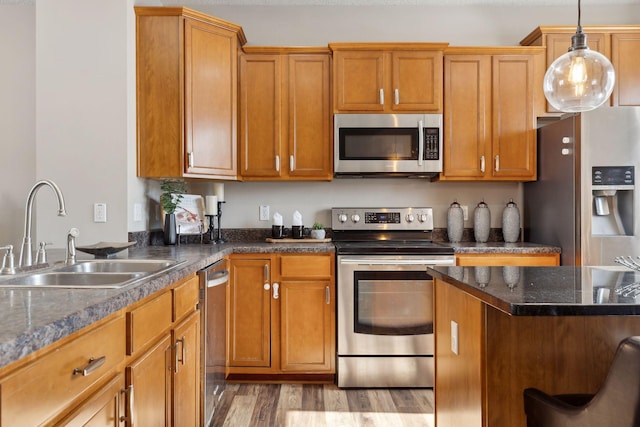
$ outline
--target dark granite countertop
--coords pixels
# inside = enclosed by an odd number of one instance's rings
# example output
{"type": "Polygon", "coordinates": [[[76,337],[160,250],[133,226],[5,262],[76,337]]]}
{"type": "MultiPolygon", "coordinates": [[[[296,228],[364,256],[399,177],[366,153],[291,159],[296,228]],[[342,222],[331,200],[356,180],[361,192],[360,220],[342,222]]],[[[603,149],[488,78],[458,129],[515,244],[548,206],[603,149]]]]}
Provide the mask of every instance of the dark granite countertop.
{"type": "Polygon", "coordinates": [[[621,267],[612,267],[434,267],[428,269],[429,273],[490,305],[510,315],[529,316],[574,316],[597,315],[640,315],[640,294],[634,295],[632,291],[627,297],[618,293],[623,290],[631,291],[636,283],[640,283],[640,273],[621,267]]]}
{"type": "Polygon", "coordinates": [[[488,254],[495,253],[518,254],[556,254],[561,252],[561,248],[553,246],[543,245],[534,243],[520,242],[515,243],[495,242],[480,243],[474,242],[465,242],[453,243],[445,242],[442,244],[453,247],[456,254],[488,254]]]}
{"type": "MultiPolygon", "coordinates": [[[[23,357],[79,330],[152,294],[232,253],[280,253],[303,252],[333,252],[336,248],[330,243],[263,243],[256,242],[217,245],[203,244],[192,244],[176,246],[151,246],[140,248],[133,248],[118,254],[118,258],[172,258],[186,262],[165,274],[147,279],[121,289],[79,289],[0,287],[0,367],[5,366],[23,357]]],[[[53,250],[49,254],[49,261],[51,265],[64,258],[64,252],[53,250]]],[[[78,253],[78,259],[94,259],[89,255],[78,253]]],[[[0,276],[1,281],[15,278],[15,276],[0,276]]]]}

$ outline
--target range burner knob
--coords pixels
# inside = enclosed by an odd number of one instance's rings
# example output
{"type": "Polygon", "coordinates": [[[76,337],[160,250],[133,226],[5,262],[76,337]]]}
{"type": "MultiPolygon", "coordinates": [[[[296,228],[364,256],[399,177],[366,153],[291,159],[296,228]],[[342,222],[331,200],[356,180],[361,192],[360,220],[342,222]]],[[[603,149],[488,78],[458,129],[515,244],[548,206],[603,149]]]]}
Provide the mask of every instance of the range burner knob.
{"type": "Polygon", "coordinates": [[[360,216],[357,214],[353,214],[351,217],[352,222],[354,223],[358,223],[360,220],[360,216]]]}
{"type": "Polygon", "coordinates": [[[338,221],[341,223],[345,223],[347,220],[348,219],[346,214],[339,214],[338,217],[338,221]]]}
{"type": "Polygon", "coordinates": [[[423,213],[424,214],[419,214],[418,217],[419,222],[423,223],[427,221],[428,219],[428,215],[423,213]]]}
{"type": "Polygon", "coordinates": [[[406,220],[408,223],[412,223],[415,219],[414,215],[412,214],[407,214],[406,219],[406,220]]]}

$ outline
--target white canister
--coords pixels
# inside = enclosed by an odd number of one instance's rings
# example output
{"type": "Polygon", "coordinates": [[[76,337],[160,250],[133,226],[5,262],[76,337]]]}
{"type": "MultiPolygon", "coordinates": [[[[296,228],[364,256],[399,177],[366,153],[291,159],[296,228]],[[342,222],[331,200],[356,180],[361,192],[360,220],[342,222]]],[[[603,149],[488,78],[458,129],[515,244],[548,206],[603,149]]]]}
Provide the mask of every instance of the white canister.
{"type": "Polygon", "coordinates": [[[520,212],[515,202],[511,199],[502,212],[502,232],[504,241],[508,243],[513,243],[518,241],[520,234],[520,212]]]}
{"type": "Polygon", "coordinates": [[[464,222],[464,214],[463,210],[458,202],[454,201],[448,208],[447,217],[447,230],[448,238],[450,242],[460,242],[462,238],[463,234],[464,222]]]}
{"type": "Polygon", "coordinates": [[[479,243],[483,243],[487,242],[489,237],[490,231],[490,211],[487,204],[483,201],[476,206],[474,213],[474,224],[473,228],[475,241],[479,243]]]}

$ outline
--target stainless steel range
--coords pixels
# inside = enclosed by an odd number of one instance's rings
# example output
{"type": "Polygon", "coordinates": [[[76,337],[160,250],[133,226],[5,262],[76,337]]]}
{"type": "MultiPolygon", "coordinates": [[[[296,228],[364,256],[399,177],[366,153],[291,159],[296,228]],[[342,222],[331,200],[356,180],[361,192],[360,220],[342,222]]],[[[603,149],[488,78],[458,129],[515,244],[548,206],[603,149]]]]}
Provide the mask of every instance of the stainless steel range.
{"type": "Polygon", "coordinates": [[[332,208],[332,226],[337,255],[337,320],[338,350],[337,371],[339,387],[434,387],[434,360],[433,313],[434,309],[433,280],[426,272],[426,267],[456,265],[453,248],[432,242],[433,214],[432,208],[332,208]]]}

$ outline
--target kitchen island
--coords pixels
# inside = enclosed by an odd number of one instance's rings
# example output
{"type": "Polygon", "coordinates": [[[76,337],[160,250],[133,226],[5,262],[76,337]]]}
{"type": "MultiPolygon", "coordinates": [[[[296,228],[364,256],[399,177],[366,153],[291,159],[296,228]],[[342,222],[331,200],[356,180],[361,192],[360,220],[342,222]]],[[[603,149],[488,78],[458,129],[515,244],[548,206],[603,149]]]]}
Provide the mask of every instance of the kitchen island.
{"type": "Polygon", "coordinates": [[[523,389],[533,386],[550,394],[577,393],[595,393],[604,380],[618,345],[627,336],[640,335],[640,296],[618,294],[640,280],[640,273],[617,267],[435,267],[427,270],[435,278],[435,328],[436,346],[435,413],[438,427],[457,426],[524,427],[526,423],[523,400],[523,389]]]}

